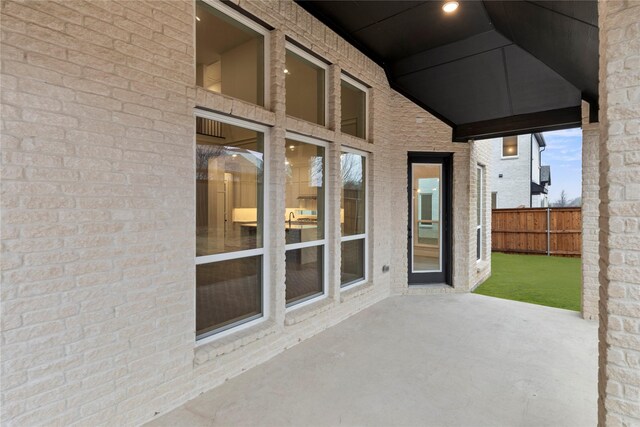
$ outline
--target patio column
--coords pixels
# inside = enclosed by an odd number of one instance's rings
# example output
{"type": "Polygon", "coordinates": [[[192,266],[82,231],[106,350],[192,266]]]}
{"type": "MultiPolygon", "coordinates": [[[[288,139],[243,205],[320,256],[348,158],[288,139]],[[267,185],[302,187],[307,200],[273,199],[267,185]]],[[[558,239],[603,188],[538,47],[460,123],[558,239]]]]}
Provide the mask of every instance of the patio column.
{"type": "Polygon", "coordinates": [[[582,275],[581,308],[582,315],[585,319],[594,320],[598,318],[599,283],[599,204],[600,200],[599,193],[599,151],[600,131],[598,123],[589,123],[589,105],[583,101],[582,148],[582,275]]]}
{"type": "Polygon", "coordinates": [[[599,376],[599,425],[637,425],[640,421],[640,240],[639,236],[640,196],[640,61],[640,1],[603,1],[599,3],[600,80],[600,197],[600,283],[599,376]]]}

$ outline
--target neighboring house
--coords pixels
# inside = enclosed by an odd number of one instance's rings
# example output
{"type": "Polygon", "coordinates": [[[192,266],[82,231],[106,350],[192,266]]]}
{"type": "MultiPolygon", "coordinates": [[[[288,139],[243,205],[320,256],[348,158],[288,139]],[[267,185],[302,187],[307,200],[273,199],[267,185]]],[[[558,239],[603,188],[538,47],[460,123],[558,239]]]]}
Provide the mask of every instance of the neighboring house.
{"type": "Polygon", "coordinates": [[[541,166],[541,156],[546,147],[546,143],[543,136],[539,133],[534,133],[494,139],[490,140],[492,147],[492,158],[493,170],[490,180],[492,195],[492,208],[545,207],[549,205],[548,194],[548,188],[551,184],[551,177],[550,166],[541,166]]]}

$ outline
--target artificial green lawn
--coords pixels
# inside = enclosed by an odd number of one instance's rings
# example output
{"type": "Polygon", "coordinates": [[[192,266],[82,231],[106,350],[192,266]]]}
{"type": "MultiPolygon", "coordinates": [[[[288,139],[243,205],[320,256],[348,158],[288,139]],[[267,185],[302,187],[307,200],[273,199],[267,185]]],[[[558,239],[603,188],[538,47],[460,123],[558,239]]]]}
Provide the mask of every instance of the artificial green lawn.
{"type": "Polygon", "coordinates": [[[474,293],[501,298],[554,307],[578,311],[580,310],[581,266],[581,259],[577,258],[531,255],[505,254],[493,252],[492,257],[492,276],[475,290],[474,293]]]}

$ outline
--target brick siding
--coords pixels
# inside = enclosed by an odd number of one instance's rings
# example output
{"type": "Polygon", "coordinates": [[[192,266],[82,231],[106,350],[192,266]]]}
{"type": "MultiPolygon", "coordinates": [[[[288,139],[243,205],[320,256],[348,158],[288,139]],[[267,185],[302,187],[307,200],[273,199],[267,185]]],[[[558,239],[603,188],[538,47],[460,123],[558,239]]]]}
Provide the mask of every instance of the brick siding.
{"type": "Polygon", "coordinates": [[[599,86],[600,106],[600,240],[599,365],[599,426],[631,426],[640,425],[640,248],[639,232],[640,196],[638,189],[640,166],[640,30],[640,1],[599,1],[600,80],[599,86]]]}
{"type": "Polygon", "coordinates": [[[71,425],[136,425],[165,412],[394,293],[408,293],[406,241],[406,151],[442,151],[454,153],[454,291],[467,291],[488,275],[488,263],[479,272],[475,259],[475,164],[488,161],[487,152],[476,145],[451,143],[451,129],[389,88],[383,70],[292,2],[241,1],[240,6],[275,28],[270,34],[270,105],[264,108],[195,87],[193,1],[14,1],[2,1],[2,183],[2,423],[8,425],[58,424],[71,425]],[[267,223],[275,230],[284,214],[284,145],[285,129],[331,141],[327,153],[330,187],[337,190],[339,157],[342,145],[369,151],[369,282],[345,292],[339,290],[339,195],[335,190],[328,201],[329,283],[327,299],[287,313],[284,302],[284,235],[275,233],[267,249],[271,262],[269,318],[261,324],[206,344],[195,345],[195,278],[194,107],[198,106],[272,126],[269,138],[271,161],[269,189],[274,210],[267,223]],[[283,67],[286,35],[330,61],[329,119],[327,128],[286,117],[283,67]],[[340,117],[339,96],[341,69],[370,85],[369,142],[353,138],[335,129],[340,117]]]}

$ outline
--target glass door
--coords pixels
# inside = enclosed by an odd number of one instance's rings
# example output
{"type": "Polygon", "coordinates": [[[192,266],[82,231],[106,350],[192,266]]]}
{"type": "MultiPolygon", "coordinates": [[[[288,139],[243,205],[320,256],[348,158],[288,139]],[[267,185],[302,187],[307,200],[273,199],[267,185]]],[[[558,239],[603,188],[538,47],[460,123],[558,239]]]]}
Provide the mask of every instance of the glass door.
{"type": "Polygon", "coordinates": [[[448,162],[439,157],[432,157],[425,154],[410,156],[409,169],[409,218],[409,284],[448,283],[448,241],[449,219],[447,205],[449,200],[448,193],[447,176],[448,162]]]}

